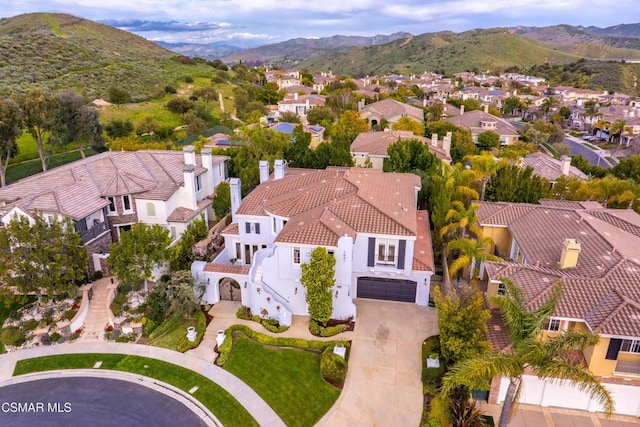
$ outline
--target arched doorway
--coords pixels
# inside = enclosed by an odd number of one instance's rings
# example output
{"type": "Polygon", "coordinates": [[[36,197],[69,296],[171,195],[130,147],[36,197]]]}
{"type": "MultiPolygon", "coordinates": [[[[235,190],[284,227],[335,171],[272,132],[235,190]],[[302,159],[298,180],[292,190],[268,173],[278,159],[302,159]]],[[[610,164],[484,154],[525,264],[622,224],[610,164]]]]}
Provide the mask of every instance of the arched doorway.
{"type": "Polygon", "coordinates": [[[239,283],[235,280],[228,277],[223,277],[219,282],[219,288],[220,300],[241,301],[241,291],[239,283]]]}

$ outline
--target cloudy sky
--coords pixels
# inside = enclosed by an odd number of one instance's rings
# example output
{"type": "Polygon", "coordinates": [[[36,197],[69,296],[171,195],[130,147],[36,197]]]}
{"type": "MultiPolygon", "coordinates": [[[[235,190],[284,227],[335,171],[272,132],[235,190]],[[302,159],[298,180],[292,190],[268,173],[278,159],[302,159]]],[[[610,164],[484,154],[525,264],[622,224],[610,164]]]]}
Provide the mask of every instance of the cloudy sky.
{"type": "Polygon", "coordinates": [[[542,26],[559,24],[608,26],[640,22],[640,10],[637,0],[388,0],[142,0],[20,0],[16,1],[2,0],[0,16],[7,17],[30,12],[63,12],[116,26],[155,41],[208,43],[218,41],[238,45],[262,45],[299,37],[324,37],[338,34],[370,36],[404,31],[416,34],[446,30],[458,32],[470,29],[504,26],[542,26]]]}

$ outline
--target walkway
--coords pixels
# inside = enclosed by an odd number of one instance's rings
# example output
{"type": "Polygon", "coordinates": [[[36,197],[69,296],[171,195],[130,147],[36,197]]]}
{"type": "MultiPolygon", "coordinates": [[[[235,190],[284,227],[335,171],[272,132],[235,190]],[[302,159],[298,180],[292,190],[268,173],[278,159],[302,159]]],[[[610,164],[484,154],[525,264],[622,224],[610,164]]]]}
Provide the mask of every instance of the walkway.
{"type": "MultiPolygon", "coordinates": [[[[153,346],[93,341],[95,342],[78,342],[66,344],[39,347],[0,355],[0,386],[11,380],[15,366],[18,360],[58,354],[93,353],[112,353],[133,355],[154,358],[178,365],[199,373],[219,385],[230,393],[256,420],[262,426],[284,426],[283,422],[273,410],[248,386],[236,377],[221,368],[201,359],[181,353],[153,346]]],[[[108,377],[111,371],[103,370],[103,375],[108,377]]]]}
{"type": "Polygon", "coordinates": [[[92,286],[92,297],[89,302],[89,307],[87,315],[84,322],[84,331],[78,339],[79,342],[88,341],[104,341],[104,329],[107,325],[108,317],[106,310],[107,306],[107,288],[111,282],[110,278],[106,277],[94,282],[92,286]]]}

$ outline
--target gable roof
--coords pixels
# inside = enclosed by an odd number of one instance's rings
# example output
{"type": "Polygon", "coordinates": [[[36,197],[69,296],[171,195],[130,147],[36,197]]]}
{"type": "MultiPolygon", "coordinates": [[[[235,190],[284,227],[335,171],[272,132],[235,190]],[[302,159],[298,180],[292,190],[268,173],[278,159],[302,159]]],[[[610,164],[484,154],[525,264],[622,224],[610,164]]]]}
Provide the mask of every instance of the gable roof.
{"type": "MultiPolygon", "coordinates": [[[[562,170],[562,161],[554,158],[544,153],[536,152],[528,155],[522,159],[522,167],[525,168],[528,166],[532,167],[534,174],[553,182],[557,181],[558,178],[563,175],[562,170]]],[[[583,180],[587,180],[588,176],[575,166],[569,166],[569,177],[576,177],[583,180]]]]}
{"type": "MultiPolygon", "coordinates": [[[[83,218],[108,205],[107,196],[118,196],[130,193],[137,198],[157,200],[167,200],[184,182],[184,155],[181,151],[159,150],[143,150],[135,152],[106,152],[53,169],[24,179],[0,189],[0,202],[7,203],[3,209],[9,211],[14,205],[27,212],[39,211],[61,214],[75,220],[83,218]]],[[[206,169],[200,164],[196,164],[194,170],[195,176],[205,173],[206,169]]],[[[225,161],[226,156],[213,156],[213,164],[225,161]]]]}

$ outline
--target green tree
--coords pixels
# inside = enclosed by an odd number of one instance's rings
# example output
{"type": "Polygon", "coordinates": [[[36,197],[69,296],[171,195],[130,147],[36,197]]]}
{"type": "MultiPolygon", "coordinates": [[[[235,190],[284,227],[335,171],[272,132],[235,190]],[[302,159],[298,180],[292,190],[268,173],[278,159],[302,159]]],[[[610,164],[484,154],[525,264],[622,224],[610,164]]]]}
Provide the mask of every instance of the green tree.
{"type": "Polygon", "coordinates": [[[96,108],[86,104],[83,97],[71,90],[66,90],[57,94],[57,99],[59,106],[60,122],[60,126],[57,130],[56,135],[58,142],[62,144],[76,143],[82,158],[86,158],[84,151],[88,143],[99,151],[104,147],[104,139],[102,135],[102,127],[99,121],[99,112],[96,108]]]}
{"type": "Polygon", "coordinates": [[[493,148],[497,148],[500,144],[500,137],[495,131],[489,130],[478,134],[477,139],[477,145],[480,150],[490,150],[493,148]]]}
{"type": "Polygon", "coordinates": [[[480,201],[484,201],[486,190],[486,185],[491,175],[495,173],[499,167],[502,167],[506,165],[505,160],[497,161],[492,154],[486,152],[479,155],[473,156],[466,156],[464,160],[468,161],[471,167],[471,171],[475,174],[477,180],[479,180],[481,185],[480,201]]]}
{"type": "Polygon", "coordinates": [[[153,135],[160,129],[158,122],[151,116],[144,116],[137,126],[136,132],[140,135],[148,135],[149,139],[153,139],[153,135]]]}
{"type": "Polygon", "coordinates": [[[217,220],[221,219],[230,212],[231,199],[230,196],[230,188],[228,182],[221,182],[216,188],[215,193],[212,204],[217,220]]]}
{"type": "Polygon", "coordinates": [[[285,94],[285,90],[279,90],[278,85],[275,83],[269,82],[271,83],[266,83],[256,91],[255,100],[259,101],[266,105],[275,105],[284,98],[285,94]]]}
{"type": "Polygon", "coordinates": [[[505,99],[502,105],[502,111],[504,115],[514,116],[518,112],[522,111],[526,107],[519,97],[515,96],[512,96],[505,99]]]}
{"type": "Polygon", "coordinates": [[[326,127],[325,124],[331,124],[335,120],[336,116],[332,109],[329,107],[323,106],[319,106],[311,109],[307,112],[307,120],[309,124],[314,125],[322,125],[326,127]]]}
{"type": "Polygon", "coordinates": [[[151,226],[141,223],[132,226],[129,231],[121,233],[119,241],[110,244],[108,263],[113,274],[122,282],[136,284],[144,281],[144,288],[148,291],[148,282],[154,269],[161,266],[167,259],[167,249],[171,241],[168,230],[156,224],[151,226]]]}
{"type": "Polygon", "coordinates": [[[134,126],[132,120],[128,119],[114,119],[108,122],[104,127],[105,131],[109,137],[113,139],[123,137],[129,136],[134,130],[134,126]]]}
{"type": "Polygon", "coordinates": [[[499,169],[492,175],[487,184],[486,196],[488,201],[518,202],[521,203],[538,203],[544,192],[550,185],[545,179],[533,174],[533,169],[529,166],[524,169],[517,165],[509,165],[499,169]]]}
{"type": "Polygon", "coordinates": [[[469,232],[476,236],[482,236],[482,231],[478,224],[479,220],[475,210],[480,206],[474,203],[466,207],[461,201],[452,201],[450,207],[445,216],[445,221],[446,225],[439,230],[441,237],[449,236],[451,240],[458,237],[466,238],[469,232]]]}
{"type": "Polygon", "coordinates": [[[81,237],[75,230],[73,222],[68,219],[60,220],[54,216],[46,218],[40,213],[35,213],[31,222],[28,217],[16,214],[0,231],[0,281],[3,285],[0,290],[4,299],[9,301],[34,292],[39,299],[42,295],[57,296],[74,296],[77,285],[85,278],[88,264],[88,256],[82,244],[81,237]],[[10,288],[15,288],[16,293],[10,288]]]}
{"type": "Polygon", "coordinates": [[[154,287],[152,293],[160,299],[166,301],[166,316],[177,316],[179,317],[190,316],[200,309],[201,301],[205,288],[202,284],[197,283],[193,277],[190,270],[179,270],[171,273],[169,280],[165,282],[161,281],[154,287]]]}
{"type": "Polygon", "coordinates": [[[392,125],[392,130],[400,130],[411,131],[415,135],[419,136],[423,135],[424,131],[423,125],[419,122],[410,117],[406,116],[400,118],[397,122],[392,125]]]}
{"type": "Polygon", "coordinates": [[[451,279],[460,271],[467,267],[470,267],[469,278],[471,279],[478,275],[474,267],[475,262],[494,261],[501,261],[500,258],[488,252],[493,244],[493,240],[489,237],[483,237],[478,239],[460,238],[449,241],[446,246],[447,254],[451,255],[452,253],[456,254],[456,258],[449,266],[449,275],[451,279]]]}
{"type": "Polygon", "coordinates": [[[43,171],[47,172],[47,155],[45,148],[48,138],[59,126],[59,105],[55,97],[51,94],[39,88],[33,88],[16,96],[16,100],[23,113],[23,124],[27,132],[31,134],[35,140],[37,145],[43,171]]]}
{"type": "Polygon", "coordinates": [[[363,119],[357,111],[347,110],[341,114],[332,129],[332,140],[335,142],[345,143],[350,145],[357,136],[358,134],[369,131],[369,127],[365,119],[363,119]]]}
{"type": "Polygon", "coordinates": [[[296,113],[292,112],[284,112],[279,114],[279,121],[285,123],[300,123],[300,119],[299,117],[296,113]]]}
{"type": "Polygon", "coordinates": [[[640,155],[633,155],[628,157],[622,158],[617,165],[613,168],[612,172],[617,178],[624,179],[633,179],[636,183],[640,183],[640,155]]]}
{"type": "Polygon", "coordinates": [[[130,101],[131,97],[130,93],[126,90],[117,86],[113,86],[108,89],[107,96],[107,100],[111,103],[115,104],[119,106],[130,101]]]}
{"type": "Polygon", "coordinates": [[[408,172],[427,171],[431,173],[436,171],[440,161],[434,155],[430,153],[427,146],[417,139],[399,139],[387,148],[388,157],[384,162],[384,171],[391,172],[400,172],[404,173],[408,172]]]}
{"type": "Polygon", "coordinates": [[[314,320],[325,325],[330,318],[332,313],[332,289],[335,283],[335,258],[327,252],[326,248],[322,247],[317,247],[312,251],[310,261],[301,265],[302,272],[300,283],[306,288],[306,300],[310,317],[314,320]]]}
{"type": "Polygon", "coordinates": [[[165,107],[170,111],[177,114],[184,114],[191,110],[195,108],[195,103],[189,99],[177,97],[168,101],[165,107]]]}
{"type": "Polygon", "coordinates": [[[193,249],[196,244],[207,236],[208,232],[208,227],[203,214],[201,214],[200,218],[194,220],[183,233],[180,240],[171,247],[168,252],[168,257],[171,271],[188,270],[193,260],[193,249]]]}
{"type": "Polygon", "coordinates": [[[442,295],[439,288],[435,288],[435,299],[438,318],[438,326],[440,338],[440,350],[443,358],[449,366],[463,360],[479,357],[490,351],[490,345],[486,338],[487,328],[487,322],[491,316],[490,311],[486,309],[484,297],[477,285],[471,285],[455,289],[447,296],[442,295]]]}
{"type": "Polygon", "coordinates": [[[209,87],[203,87],[205,88],[200,88],[193,91],[193,95],[199,99],[208,102],[218,101],[219,97],[219,93],[213,88],[209,87]]]}
{"type": "Polygon", "coordinates": [[[16,141],[22,134],[22,112],[17,104],[10,98],[5,98],[0,101],[0,187],[6,186],[6,172],[10,159],[14,157],[18,152],[18,146],[16,141]]]}
{"type": "Polygon", "coordinates": [[[447,132],[452,132],[451,149],[450,153],[453,161],[455,163],[461,162],[466,155],[471,155],[476,154],[477,148],[473,141],[472,132],[445,121],[435,121],[427,124],[425,128],[425,136],[430,137],[435,133],[441,137],[447,134],[447,132]]]}
{"type": "Polygon", "coordinates": [[[579,332],[572,330],[546,338],[541,335],[562,296],[563,287],[561,281],[554,285],[548,298],[534,311],[525,310],[525,297],[523,291],[509,280],[503,280],[506,290],[505,295],[492,297],[492,301],[499,306],[510,333],[511,347],[508,353],[495,353],[460,361],[443,378],[443,393],[449,393],[456,387],[461,385],[473,388],[485,388],[492,377],[506,376],[510,378],[509,384],[500,416],[499,427],[506,427],[511,416],[525,370],[531,370],[541,379],[558,379],[563,382],[572,381],[581,390],[586,392],[602,404],[607,415],[613,411],[614,403],[609,391],[591,374],[585,365],[571,363],[566,354],[573,351],[582,351],[598,343],[600,337],[590,332],[579,332]]]}

